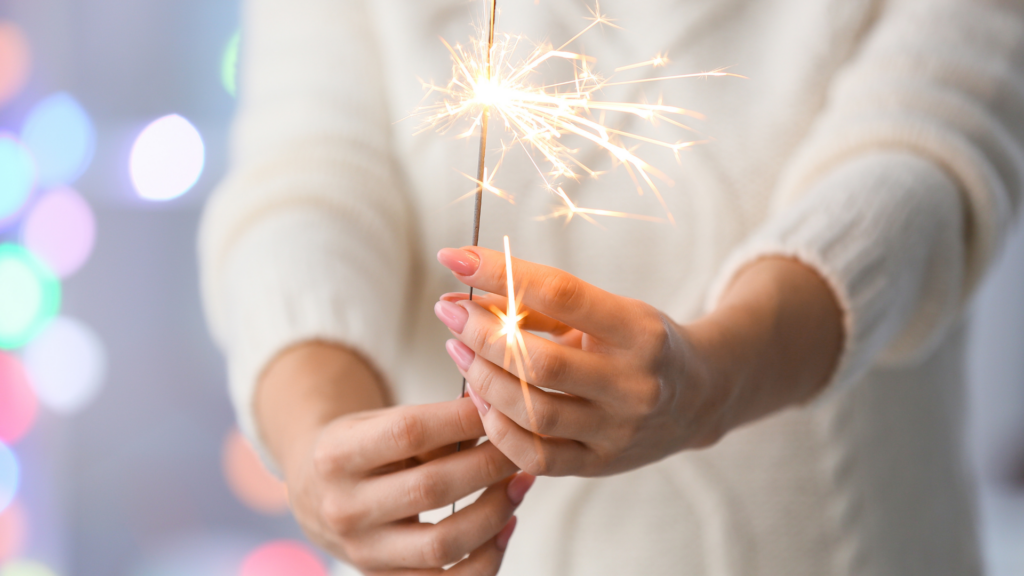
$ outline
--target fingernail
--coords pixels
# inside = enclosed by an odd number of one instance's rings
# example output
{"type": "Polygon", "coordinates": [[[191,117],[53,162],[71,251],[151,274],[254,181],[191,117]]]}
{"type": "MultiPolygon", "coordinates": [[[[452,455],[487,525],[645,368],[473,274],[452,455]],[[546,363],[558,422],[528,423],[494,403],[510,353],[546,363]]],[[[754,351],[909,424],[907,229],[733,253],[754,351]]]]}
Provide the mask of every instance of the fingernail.
{"type": "Polygon", "coordinates": [[[462,301],[469,299],[469,295],[466,293],[460,293],[449,293],[443,294],[440,298],[441,301],[453,302],[457,302],[462,301]]]}
{"type": "Polygon", "coordinates": [[[491,406],[476,393],[471,385],[467,384],[467,388],[470,398],[477,408],[481,418],[483,418],[488,412],[491,406]]]}
{"type": "Polygon", "coordinates": [[[506,551],[510,539],[515,529],[517,522],[517,517],[513,516],[503,529],[499,533],[496,539],[496,545],[499,551],[506,551]]]}
{"type": "Polygon", "coordinates": [[[466,250],[450,248],[443,248],[437,255],[438,261],[443,265],[457,274],[465,276],[473,275],[479,267],[480,263],[479,257],[474,253],[466,250]]]}
{"type": "Polygon", "coordinates": [[[463,307],[453,303],[441,301],[435,304],[434,311],[438,318],[449,328],[457,334],[461,334],[468,319],[468,311],[463,307]]]}
{"type": "Polygon", "coordinates": [[[507,493],[510,500],[514,505],[518,506],[523,500],[526,494],[530,489],[534,483],[536,476],[523,472],[517,475],[510,482],[507,488],[507,493]]]}
{"type": "Polygon", "coordinates": [[[446,342],[446,349],[453,360],[462,371],[468,370],[475,357],[475,353],[468,346],[457,340],[451,339],[446,342]]]}

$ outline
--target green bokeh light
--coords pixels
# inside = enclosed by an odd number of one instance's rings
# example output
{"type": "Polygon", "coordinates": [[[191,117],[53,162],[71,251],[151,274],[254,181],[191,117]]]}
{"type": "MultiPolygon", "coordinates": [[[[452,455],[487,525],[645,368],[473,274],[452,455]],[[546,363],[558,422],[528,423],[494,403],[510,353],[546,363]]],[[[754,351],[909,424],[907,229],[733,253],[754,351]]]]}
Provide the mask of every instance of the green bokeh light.
{"type": "Polygon", "coordinates": [[[4,564],[0,572],[0,576],[56,576],[55,572],[44,565],[35,561],[25,560],[14,560],[4,564]]]}
{"type": "Polygon", "coordinates": [[[221,70],[221,78],[224,89],[232,96],[236,96],[237,89],[238,64],[241,33],[237,31],[229,41],[223,54],[221,70]]]}
{"type": "Polygon", "coordinates": [[[39,260],[23,247],[13,244],[0,244],[0,349],[14,349],[24,345],[49,323],[59,310],[61,295],[60,283],[54,274],[39,260]]]}

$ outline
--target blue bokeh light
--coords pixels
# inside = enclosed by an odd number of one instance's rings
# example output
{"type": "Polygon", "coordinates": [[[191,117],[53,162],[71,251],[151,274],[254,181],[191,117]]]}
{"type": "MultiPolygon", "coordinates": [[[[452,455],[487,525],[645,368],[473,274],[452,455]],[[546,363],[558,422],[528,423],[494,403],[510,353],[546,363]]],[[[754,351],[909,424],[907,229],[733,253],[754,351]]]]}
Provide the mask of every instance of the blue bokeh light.
{"type": "Polygon", "coordinates": [[[20,478],[19,464],[15,455],[6,445],[0,442],[0,512],[6,509],[11,504],[15,497],[19,486],[20,478]]]}
{"type": "Polygon", "coordinates": [[[0,228],[18,214],[32,193],[36,177],[35,163],[30,152],[16,139],[12,135],[0,133],[0,228]]]}
{"type": "Polygon", "coordinates": [[[32,152],[37,164],[39,185],[44,188],[73,183],[88,168],[94,153],[96,137],[94,125],[84,108],[69,94],[61,92],[47,97],[32,108],[23,127],[21,139],[32,152]]]}

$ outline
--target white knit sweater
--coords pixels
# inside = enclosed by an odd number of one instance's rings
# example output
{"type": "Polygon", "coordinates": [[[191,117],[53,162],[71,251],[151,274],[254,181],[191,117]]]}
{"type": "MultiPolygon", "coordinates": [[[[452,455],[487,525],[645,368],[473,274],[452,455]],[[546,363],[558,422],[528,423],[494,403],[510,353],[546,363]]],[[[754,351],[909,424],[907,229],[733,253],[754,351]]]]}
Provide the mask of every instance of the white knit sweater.
{"type": "MultiPolygon", "coordinates": [[[[605,0],[600,7],[620,25],[584,37],[582,48],[608,70],[668,51],[673,63],[657,75],[730,67],[750,79],[692,80],[609,89],[606,99],[657,98],[706,113],[698,128],[710,141],[674,159],[649,147],[641,150],[676,183],[663,189],[677,225],[604,219],[604,230],[584,222],[534,221],[555,206],[526,158],[508,157],[500,184],[517,195],[516,205],[485,197],[482,244],[499,250],[501,234],[510,234],[517,257],[555,265],[613,292],[645,300],[683,323],[703,313],[739,266],[765,254],[789,254],[820,270],[842,300],[847,338],[840,368],[827,392],[810,406],[785,411],[732,433],[711,449],[683,453],[629,473],[600,479],[542,478],[527,498],[502,573],[528,575],[963,575],[979,573],[968,483],[960,460],[959,420],[962,411],[961,312],[966,299],[998,249],[1018,202],[1024,176],[1024,29],[1019,2],[876,0],[605,0]]],[[[212,330],[229,360],[232,395],[243,431],[259,446],[251,409],[253,385],[267,362],[285,347],[310,338],[339,342],[362,351],[384,373],[402,403],[438,401],[457,397],[460,378],[442,347],[448,331],[433,317],[431,305],[441,293],[461,288],[433,258],[439,247],[466,245],[470,237],[472,202],[451,204],[472,186],[458,172],[473,172],[476,142],[417,132],[416,120],[404,120],[424,96],[418,79],[446,80],[451,66],[438,36],[465,41],[484,8],[461,0],[250,0],[246,3],[241,97],[234,137],[232,171],[207,206],[200,239],[204,297],[212,330]]],[[[558,41],[581,29],[588,12],[583,0],[501,1],[498,29],[558,41]]],[[[580,151],[609,175],[569,187],[581,204],[657,215],[661,209],[650,196],[637,197],[626,175],[595,153],[580,151]]],[[[626,128],[662,136],[637,123],[626,128]]]]}

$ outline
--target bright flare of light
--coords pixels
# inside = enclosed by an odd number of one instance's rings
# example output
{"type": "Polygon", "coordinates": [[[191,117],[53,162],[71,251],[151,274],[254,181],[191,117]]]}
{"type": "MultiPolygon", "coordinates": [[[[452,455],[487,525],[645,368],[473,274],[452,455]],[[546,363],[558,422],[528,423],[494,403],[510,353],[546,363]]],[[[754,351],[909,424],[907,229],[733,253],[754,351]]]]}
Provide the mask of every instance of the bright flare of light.
{"type": "Polygon", "coordinates": [[[18,94],[24,86],[28,79],[31,66],[30,48],[25,36],[19,27],[13,23],[5,21],[0,21],[0,106],[4,105],[18,94]]]}
{"type": "Polygon", "coordinates": [[[0,133],[0,229],[16,217],[31,195],[36,179],[35,163],[29,150],[11,135],[0,133]]]}
{"type": "Polygon", "coordinates": [[[73,318],[58,316],[25,347],[23,356],[26,369],[39,400],[44,406],[58,413],[73,413],[85,407],[99,394],[106,377],[107,356],[101,340],[88,326],[73,318]]]}
{"type": "Polygon", "coordinates": [[[61,278],[66,278],[72,275],[85,263],[92,251],[95,238],[95,219],[91,208],[82,196],[70,188],[59,188],[49,192],[36,202],[29,211],[22,226],[22,243],[43,261],[61,278]]]}
{"type": "Polygon", "coordinates": [[[38,169],[38,184],[44,188],[73,183],[87,169],[93,157],[96,139],[95,128],[84,108],[71,95],[62,92],[50,96],[35,105],[29,113],[21,133],[22,142],[32,151],[38,169]]]}
{"type": "Polygon", "coordinates": [[[32,426],[35,421],[38,409],[38,404],[36,396],[29,382],[28,376],[21,362],[13,356],[0,351],[0,441],[8,445],[12,445],[22,438],[32,426]]]}
{"type": "Polygon", "coordinates": [[[0,348],[11,349],[20,347],[26,343],[51,321],[59,309],[61,295],[60,284],[55,276],[33,255],[22,247],[12,244],[1,244],[0,249],[0,348]]]}
{"type": "MultiPolygon", "coordinates": [[[[4,511],[13,501],[19,488],[20,478],[20,467],[16,457],[6,444],[0,443],[0,512],[4,511]]],[[[1,572],[0,576],[4,576],[1,572]]]]}
{"type": "Polygon", "coordinates": [[[505,312],[493,306],[489,308],[500,320],[502,327],[493,337],[495,340],[505,335],[506,341],[503,366],[507,371],[514,361],[518,373],[526,408],[537,447],[537,453],[543,466],[544,457],[537,434],[538,429],[527,379],[531,370],[528,353],[520,326],[521,322],[526,318],[528,312],[520,312],[521,295],[517,296],[514,284],[512,263],[509,237],[505,235],[504,240],[504,250],[506,266],[507,304],[505,312]]]}
{"type": "Polygon", "coordinates": [[[267,514],[276,515],[288,511],[288,496],[285,484],[269,473],[260,461],[258,455],[239,431],[234,428],[225,439],[222,454],[222,468],[229,487],[239,500],[254,510],[267,514]]]}
{"type": "Polygon", "coordinates": [[[241,38],[241,32],[236,32],[229,41],[224,51],[221,67],[221,76],[222,84],[226,92],[234,97],[237,93],[238,64],[241,38]]]}
{"type": "Polygon", "coordinates": [[[286,574],[290,576],[327,576],[327,571],[323,563],[313,551],[307,546],[298,542],[283,540],[268,543],[255,550],[245,559],[239,572],[239,576],[281,576],[286,574]]]}
{"type": "MultiPolygon", "coordinates": [[[[604,150],[625,167],[640,194],[649,189],[657,198],[670,222],[673,218],[653,178],[668,179],[634,152],[638,145],[645,144],[666,148],[676,153],[695,144],[696,140],[663,141],[612,128],[606,120],[609,115],[635,116],[651,123],[661,122],[692,132],[682,121],[685,117],[698,118],[702,116],[692,111],[659,103],[637,103],[602,101],[596,97],[605,87],[684,78],[733,75],[720,70],[708,72],[613,82],[594,71],[594,59],[566,48],[594,27],[612,22],[595,8],[590,24],[578,34],[557,48],[547,45],[525,48],[530,43],[521,36],[497,35],[491,48],[485,30],[466,47],[444,41],[453,61],[453,77],[447,85],[423,84],[428,93],[440,94],[440,101],[417,110],[425,116],[425,126],[446,132],[461,124],[459,137],[471,137],[481,125],[486,111],[495,119],[500,119],[511,139],[501,147],[503,154],[517,146],[537,155],[551,167],[548,174],[541,173],[547,188],[556,194],[558,179],[600,175],[575,157],[579,150],[566,141],[565,136],[574,136],[604,150]],[[541,67],[560,63],[569,69],[563,81],[542,85],[532,84],[531,80],[541,67]]],[[[618,68],[622,70],[665,65],[667,59],[660,55],[648,61],[618,68]]],[[[605,216],[631,216],[623,213],[591,210],[589,214],[605,216]]],[[[555,213],[562,217],[567,207],[555,213]]],[[[555,195],[564,203],[568,198],[555,195]]]]}
{"type": "Polygon", "coordinates": [[[136,140],[131,153],[130,166],[131,177],[137,193],[144,199],[158,201],[170,200],[184,194],[194,186],[202,173],[205,161],[205,148],[200,134],[190,122],[181,116],[174,114],[157,119],[145,128],[136,140]]]}
{"type": "Polygon", "coordinates": [[[55,572],[44,564],[35,561],[27,560],[17,560],[5,563],[0,571],[0,576],[58,576],[55,572]]]}
{"type": "Polygon", "coordinates": [[[24,513],[18,501],[14,500],[7,509],[0,513],[0,566],[6,561],[21,554],[26,540],[26,522],[24,513]]]}

